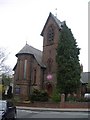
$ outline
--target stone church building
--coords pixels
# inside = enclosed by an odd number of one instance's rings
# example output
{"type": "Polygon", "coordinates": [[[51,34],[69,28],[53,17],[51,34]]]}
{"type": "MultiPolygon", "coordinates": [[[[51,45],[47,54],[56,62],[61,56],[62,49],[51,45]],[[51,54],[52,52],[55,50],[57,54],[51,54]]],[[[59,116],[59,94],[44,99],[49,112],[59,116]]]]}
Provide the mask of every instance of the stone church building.
{"type": "Polygon", "coordinates": [[[48,94],[51,94],[55,86],[57,81],[56,76],[57,65],[56,62],[56,52],[58,44],[60,30],[61,30],[64,23],[65,22],[62,22],[55,16],[51,13],[50,13],[43,28],[41,32],[41,36],[43,37],[43,51],[41,51],[27,44],[16,54],[17,60],[17,62],[13,70],[14,70],[14,95],[20,96],[19,97],[24,99],[28,99],[28,98],[32,92],[33,89],[43,89],[47,90],[48,94]]]}

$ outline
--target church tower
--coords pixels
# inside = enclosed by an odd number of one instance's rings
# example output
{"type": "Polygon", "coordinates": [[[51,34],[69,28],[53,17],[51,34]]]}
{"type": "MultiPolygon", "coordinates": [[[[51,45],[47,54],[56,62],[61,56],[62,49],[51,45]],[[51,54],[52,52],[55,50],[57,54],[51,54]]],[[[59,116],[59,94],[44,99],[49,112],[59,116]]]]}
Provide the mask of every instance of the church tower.
{"type": "Polygon", "coordinates": [[[46,65],[46,69],[44,73],[44,85],[47,90],[49,94],[51,94],[53,90],[53,88],[56,84],[57,81],[56,76],[57,65],[56,62],[56,52],[58,44],[59,36],[59,34],[62,28],[62,25],[65,24],[56,18],[58,17],[54,16],[50,11],[50,13],[45,24],[43,29],[41,33],[41,36],[43,36],[43,53],[42,62],[46,65]]]}

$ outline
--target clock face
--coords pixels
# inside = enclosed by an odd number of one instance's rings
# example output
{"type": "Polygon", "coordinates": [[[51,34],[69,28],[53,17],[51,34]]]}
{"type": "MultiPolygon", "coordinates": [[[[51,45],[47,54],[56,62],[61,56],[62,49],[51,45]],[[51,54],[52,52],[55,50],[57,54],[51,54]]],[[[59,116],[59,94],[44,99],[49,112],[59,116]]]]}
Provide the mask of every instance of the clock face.
{"type": "Polygon", "coordinates": [[[54,39],[54,30],[52,26],[51,25],[48,29],[47,34],[47,40],[49,41],[53,41],[54,39]]]}

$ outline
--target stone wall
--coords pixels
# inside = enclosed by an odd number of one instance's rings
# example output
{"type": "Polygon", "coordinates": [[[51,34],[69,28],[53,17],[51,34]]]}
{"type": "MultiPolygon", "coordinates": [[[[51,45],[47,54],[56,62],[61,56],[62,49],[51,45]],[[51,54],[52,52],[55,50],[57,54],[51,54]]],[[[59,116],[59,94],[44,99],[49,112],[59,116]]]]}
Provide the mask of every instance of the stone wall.
{"type": "Polygon", "coordinates": [[[90,102],[71,102],[73,103],[65,102],[61,103],[63,102],[56,103],[50,102],[35,102],[33,103],[18,103],[15,105],[20,106],[33,107],[37,107],[41,108],[39,107],[52,108],[88,108],[86,109],[90,108],[90,102]]]}

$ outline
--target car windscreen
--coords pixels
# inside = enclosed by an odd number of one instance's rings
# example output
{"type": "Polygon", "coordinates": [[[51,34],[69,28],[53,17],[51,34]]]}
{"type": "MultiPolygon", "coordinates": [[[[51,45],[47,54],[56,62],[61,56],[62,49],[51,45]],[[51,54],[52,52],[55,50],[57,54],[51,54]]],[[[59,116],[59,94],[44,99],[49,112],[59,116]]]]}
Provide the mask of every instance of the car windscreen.
{"type": "Polygon", "coordinates": [[[6,108],[6,103],[2,101],[0,101],[0,111],[4,111],[6,108]]]}

